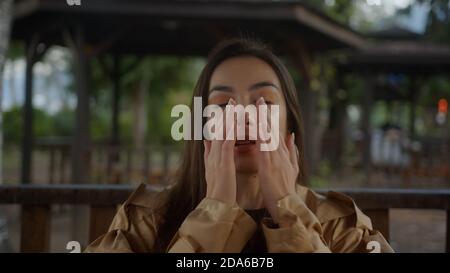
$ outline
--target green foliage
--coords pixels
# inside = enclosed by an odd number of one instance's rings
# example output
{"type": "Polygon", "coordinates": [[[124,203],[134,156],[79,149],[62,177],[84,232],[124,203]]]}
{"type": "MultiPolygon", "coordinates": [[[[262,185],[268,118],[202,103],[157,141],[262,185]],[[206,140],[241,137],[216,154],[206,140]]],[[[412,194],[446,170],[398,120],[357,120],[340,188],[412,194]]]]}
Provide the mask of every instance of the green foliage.
{"type": "Polygon", "coordinates": [[[6,143],[10,142],[15,143],[20,143],[20,141],[22,137],[22,115],[21,108],[15,107],[8,111],[4,111],[3,114],[3,130],[4,138],[6,143]]]}
{"type": "Polygon", "coordinates": [[[349,25],[351,16],[354,14],[355,10],[354,0],[334,0],[332,5],[327,4],[328,0],[307,0],[303,1],[308,5],[324,12],[332,18],[343,24],[349,25]]]}
{"type": "Polygon", "coordinates": [[[23,42],[15,41],[14,40],[10,42],[8,49],[7,55],[7,59],[11,60],[15,60],[20,58],[23,56],[25,49],[24,44],[23,42]]]}
{"type": "MultiPolygon", "coordinates": [[[[193,89],[201,69],[204,64],[204,60],[195,58],[181,58],[173,56],[135,56],[127,55],[121,57],[121,84],[120,88],[121,92],[120,119],[121,137],[127,144],[131,142],[133,131],[133,96],[143,80],[147,82],[145,102],[148,116],[147,123],[146,140],[151,143],[162,144],[173,144],[170,134],[171,126],[174,120],[170,116],[171,107],[178,103],[189,104],[193,89]]],[[[112,93],[111,78],[103,66],[111,67],[113,61],[111,56],[103,56],[102,62],[98,59],[93,59],[90,66],[91,78],[90,84],[91,128],[91,134],[94,141],[109,138],[111,127],[112,93]]],[[[57,113],[49,114],[45,110],[35,109],[35,123],[34,132],[37,137],[56,136],[68,136],[73,135],[75,110],[67,105],[57,113]]],[[[426,38],[437,42],[450,42],[450,31],[449,0],[416,0],[412,5],[419,3],[426,3],[431,6],[426,38]]],[[[304,0],[306,4],[325,13],[342,24],[349,25],[352,17],[357,11],[358,0],[304,0]]],[[[418,104],[434,108],[438,99],[442,97],[450,98],[450,81],[444,76],[437,75],[422,82],[423,88],[418,104]]],[[[4,112],[4,134],[6,142],[20,142],[22,135],[22,107],[16,107],[4,112]]],[[[348,75],[344,80],[344,84],[339,92],[339,99],[344,99],[350,104],[360,104],[364,90],[364,80],[358,75],[348,75]]],[[[335,71],[328,59],[325,57],[322,64],[312,63],[311,88],[314,90],[320,87],[322,83],[333,84],[336,79],[335,71]]],[[[8,52],[8,59],[16,59],[22,57],[24,52],[23,43],[13,41],[8,52]]],[[[304,82],[298,70],[286,60],[290,72],[298,88],[302,88],[304,82]]],[[[64,87],[63,94],[73,94],[77,84],[73,80],[69,85],[64,87]]],[[[327,108],[329,103],[325,97],[320,97],[319,102],[322,109],[327,108]]],[[[403,93],[407,90],[409,82],[401,83],[400,89],[403,93]]],[[[408,7],[398,13],[408,13],[412,7],[408,7]]],[[[72,64],[68,69],[67,73],[74,73],[72,64]]],[[[386,110],[381,108],[378,115],[384,115],[386,110]]],[[[382,116],[377,116],[374,121],[381,122],[382,116]]],[[[68,62],[73,63],[69,54],[67,54],[68,62]]]]}
{"type": "Polygon", "coordinates": [[[437,75],[427,79],[421,92],[421,96],[419,98],[419,104],[428,107],[437,107],[437,103],[440,98],[447,98],[447,100],[450,100],[450,82],[445,75],[437,75]]]}
{"type": "Polygon", "coordinates": [[[450,41],[450,0],[415,0],[419,3],[427,3],[430,7],[430,9],[426,34],[430,40],[438,42],[449,43],[450,41]]]}
{"type": "MultiPolygon", "coordinates": [[[[70,136],[73,131],[73,120],[72,111],[64,110],[53,115],[48,114],[45,110],[35,108],[33,111],[34,120],[33,131],[35,138],[42,138],[52,136],[70,136]]],[[[23,135],[23,116],[21,107],[15,107],[3,113],[4,122],[3,125],[5,143],[17,144],[21,142],[23,135]]]]}
{"type": "MultiPolygon", "coordinates": [[[[120,115],[121,139],[126,143],[131,144],[134,122],[133,118],[134,98],[136,92],[143,86],[142,81],[145,81],[145,104],[147,115],[146,139],[148,143],[157,144],[173,144],[170,132],[172,121],[170,114],[173,105],[180,103],[189,104],[193,89],[204,62],[203,60],[194,58],[181,58],[170,56],[150,56],[139,59],[133,56],[124,56],[121,60],[121,71],[128,67],[127,72],[121,75],[121,84],[120,88],[121,96],[120,115]]],[[[98,140],[107,138],[110,134],[112,102],[112,89],[111,80],[105,72],[100,62],[94,61],[91,67],[92,74],[91,121],[91,134],[93,138],[98,140]]],[[[107,57],[104,63],[111,65],[112,59],[107,57]]]]}
{"type": "Polygon", "coordinates": [[[311,187],[316,188],[324,188],[329,186],[330,176],[331,175],[333,170],[332,171],[331,163],[327,160],[323,160],[319,162],[316,173],[310,176],[309,183],[311,187]]]}
{"type": "Polygon", "coordinates": [[[427,26],[425,35],[425,39],[436,42],[443,43],[450,43],[450,0],[415,0],[407,7],[403,9],[398,11],[397,14],[409,14],[415,5],[425,5],[429,7],[427,26]]]}

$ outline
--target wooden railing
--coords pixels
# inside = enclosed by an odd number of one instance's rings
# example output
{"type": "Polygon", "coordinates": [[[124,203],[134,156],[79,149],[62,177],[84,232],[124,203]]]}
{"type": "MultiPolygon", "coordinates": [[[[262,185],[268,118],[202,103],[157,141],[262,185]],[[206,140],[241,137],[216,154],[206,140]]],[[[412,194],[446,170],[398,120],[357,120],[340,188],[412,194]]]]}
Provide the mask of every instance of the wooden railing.
{"type": "MultiPolygon", "coordinates": [[[[123,185],[0,185],[0,204],[20,204],[22,209],[21,220],[21,252],[48,252],[51,231],[50,224],[51,219],[50,210],[52,205],[60,204],[85,205],[90,206],[89,241],[93,240],[106,231],[116,211],[118,204],[123,203],[132,191],[132,187],[123,185]]],[[[412,209],[437,209],[446,211],[447,218],[446,229],[446,251],[450,253],[450,190],[383,189],[339,189],[338,191],[351,196],[362,210],[371,218],[374,226],[389,240],[389,209],[395,208],[412,209]]],[[[316,192],[324,194],[329,190],[321,189],[316,192]]],[[[153,190],[158,190],[157,186],[148,186],[153,190]]]]}
{"type": "MultiPolygon", "coordinates": [[[[141,181],[147,183],[154,183],[162,181],[170,177],[174,171],[171,162],[177,159],[180,148],[175,146],[147,146],[140,148],[136,148],[125,146],[119,146],[97,143],[91,145],[89,150],[90,172],[90,182],[101,184],[120,184],[121,181],[141,181]]],[[[33,177],[34,179],[51,184],[57,183],[66,184],[71,180],[71,143],[66,139],[52,139],[48,140],[41,140],[35,143],[33,152],[40,152],[43,156],[45,164],[41,167],[46,170],[39,176],[33,177]]]]}

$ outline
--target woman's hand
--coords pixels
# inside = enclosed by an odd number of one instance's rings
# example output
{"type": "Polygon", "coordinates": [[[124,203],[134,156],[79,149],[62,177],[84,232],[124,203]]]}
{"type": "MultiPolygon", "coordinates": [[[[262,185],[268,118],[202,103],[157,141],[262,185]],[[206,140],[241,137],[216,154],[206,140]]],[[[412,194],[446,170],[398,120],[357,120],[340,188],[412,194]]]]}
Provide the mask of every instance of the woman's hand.
{"type": "MultiPolygon", "coordinates": [[[[234,158],[234,154],[235,138],[227,136],[227,132],[231,132],[231,126],[235,126],[236,122],[233,124],[226,124],[227,128],[225,131],[226,136],[224,140],[204,140],[204,148],[205,176],[207,184],[207,188],[206,197],[218,200],[226,203],[233,206],[236,202],[236,193],[237,189],[236,180],[236,172],[234,158]]],[[[234,112],[231,111],[232,117],[227,117],[227,120],[235,119],[234,112]]],[[[221,124],[217,124],[217,127],[221,126],[223,129],[223,118],[221,118],[221,124]]],[[[228,104],[236,104],[231,98],[228,104]]]]}
{"type": "MultiPolygon", "coordinates": [[[[297,148],[295,144],[295,137],[294,133],[290,134],[286,137],[282,137],[279,132],[272,132],[270,124],[266,124],[270,131],[270,139],[267,141],[273,141],[273,138],[279,138],[279,144],[278,148],[272,151],[263,151],[259,150],[258,163],[258,174],[262,193],[265,205],[271,215],[273,220],[281,226],[284,224],[279,221],[277,213],[277,202],[281,199],[290,194],[296,194],[296,182],[299,172],[297,153],[297,148]]],[[[258,120],[259,126],[263,125],[264,122],[268,123],[268,120],[258,120]]],[[[260,99],[257,104],[260,105],[265,105],[264,99],[260,99]]],[[[258,138],[259,146],[262,143],[261,138],[258,138]]],[[[270,110],[268,110],[267,116],[270,117],[270,110]]]]}

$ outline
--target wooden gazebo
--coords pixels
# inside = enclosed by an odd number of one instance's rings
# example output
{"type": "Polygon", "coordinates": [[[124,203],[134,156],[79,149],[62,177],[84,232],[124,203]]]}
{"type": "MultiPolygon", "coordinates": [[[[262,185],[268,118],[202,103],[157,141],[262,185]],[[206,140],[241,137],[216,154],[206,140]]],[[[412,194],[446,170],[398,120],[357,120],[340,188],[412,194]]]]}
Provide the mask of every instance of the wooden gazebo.
{"type": "MultiPolygon", "coordinates": [[[[306,130],[314,127],[313,115],[314,95],[308,89],[310,60],[316,55],[331,49],[346,48],[364,49],[365,41],[355,32],[297,1],[196,1],[192,0],[180,1],[111,0],[107,1],[97,0],[82,1],[80,6],[70,6],[59,0],[16,0],[12,39],[26,41],[27,56],[24,114],[24,137],[22,145],[21,183],[31,183],[31,156],[34,139],[32,133],[33,124],[32,107],[32,66],[43,54],[47,48],[53,45],[69,46],[75,57],[77,90],[76,131],[72,145],[72,183],[89,183],[87,154],[89,147],[89,61],[108,53],[114,57],[114,64],[109,68],[113,89],[111,143],[118,143],[119,128],[118,123],[120,93],[121,57],[125,54],[144,55],[148,54],[195,55],[205,56],[214,44],[225,38],[241,34],[255,36],[271,43],[277,53],[285,55],[295,64],[307,84],[300,90],[306,130]]],[[[119,204],[132,192],[130,186],[114,185],[1,185],[0,190],[0,204],[21,204],[21,251],[45,252],[49,250],[49,240],[51,232],[51,209],[54,204],[84,205],[90,208],[89,236],[80,239],[85,243],[105,232],[119,204]]],[[[449,191],[403,190],[381,189],[377,190],[341,190],[354,198],[373,220],[374,226],[389,239],[389,208],[435,209],[447,210],[446,251],[449,251],[449,191]]],[[[311,137],[305,139],[307,157],[311,155],[311,137]]],[[[76,235],[73,239],[80,240],[76,235]]]]}
{"type": "MultiPolygon", "coordinates": [[[[394,98],[408,102],[410,108],[409,113],[409,127],[407,131],[411,139],[416,136],[415,122],[416,118],[416,108],[417,100],[420,94],[420,82],[419,77],[425,77],[440,74],[450,74],[450,47],[433,43],[420,41],[417,37],[411,40],[402,39],[377,41],[370,41],[362,48],[349,54],[338,62],[338,70],[341,77],[347,73],[355,73],[363,77],[364,81],[364,91],[361,97],[362,115],[361,127],[363,132],[363,165],[368,175],[372,166],[370,154],[371,137],[370,136],[370,119],[374,100],[381,97],[384,100],[392,99],[392,96],[398,96],[392,90],[388,90],[389,86],[382,86],[382,89],[377,85],[375,80],[378,75],[395,74],[400,74],[408,76],[411,80],[406,94],[401,97],[394,98]]],[[[450,166],[450,160],[446,163],[450,166]]]]}
{"type": "MultiPolygon", "coordinates": [[[[89,80],[89,60],[108,54],[114,57],[114,64],[108,69],[112,84],[112,114],[111,143],[116,146],[119,142],[119,128],[118,124],[120,93],[120,77],[124,72],[120,65],[121,57],[125,54],[145,55],[150,54],[167,54],[181,56],[193,55],[205,56],[212,47],[222,39],[240,35],[260,38],[272,45],[277,53],[287,56],[295,64],[306,83],[301,92],[306,131],[314,126],[313,115],[312,92],[308,92],[309,64],[314,55],[336,48],[361,48],[364,41],[358,34],[317,11],[306,6],[297,1],[194,1],[153,1],[137,0],[123,1],[115,0],[105,1],[97,0],[81,1],[80,5],[68,5],[66,1],[54,0],[19,0],[15,2],[12,39],[26,41],[26,64],[24,118],[24,136],[22,144],[22,152],[21,183],[28,183],[32,181],[31,168],[32,149],[34,140],[32,130],[33,65],[45,52],[48,47],[55,45],[68,46],[74,54],[77,103],[76,114],[76,128],[72,143],[72,183],[89,183],[88,163],[88,151],[90,143],[89,130],[90,111],[88,101],[90,91],[89,80]]],[[[311,159],[311,138],[305,138],[307,158],[311,159]]]]}

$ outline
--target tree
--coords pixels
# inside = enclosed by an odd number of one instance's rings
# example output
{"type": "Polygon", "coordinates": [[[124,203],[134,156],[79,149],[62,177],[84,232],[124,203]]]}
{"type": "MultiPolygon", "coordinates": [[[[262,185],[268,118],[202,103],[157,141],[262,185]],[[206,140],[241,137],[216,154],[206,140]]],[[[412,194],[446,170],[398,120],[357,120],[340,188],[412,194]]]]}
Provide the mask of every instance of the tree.
{"type": "Polygon", "coordinates": [[[426,39],[431,41],[443,43],[450,43],[450,0],[415,0],[410,5],[403,9],[397,11],[397,14],[410,14],[414,6],[419,5],[425,5],[428,9],[427,23],[426,27],[425,36],[426,39]]]}
{"type": "Polygon", "coordinates": [[[2,83],[3,77],[3,71],[5,63],[7,50],[9,42],[10,30],[11,26],[12,10],[13,0],[0,0],[0,183],[2,183],[2,151],[3,147],[2,130],[3,126],[2,119],[2,101],[3,87],[2,83]]]}

